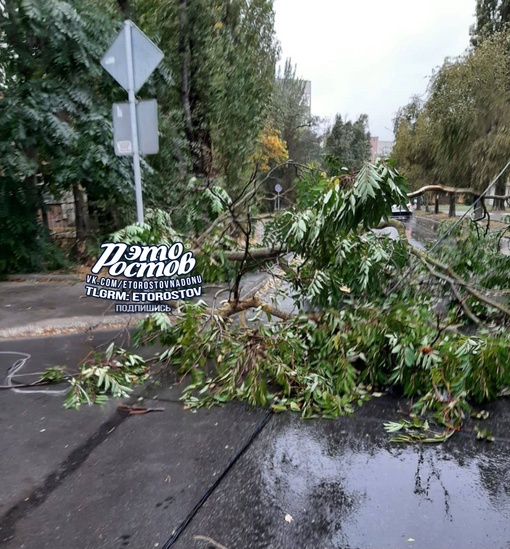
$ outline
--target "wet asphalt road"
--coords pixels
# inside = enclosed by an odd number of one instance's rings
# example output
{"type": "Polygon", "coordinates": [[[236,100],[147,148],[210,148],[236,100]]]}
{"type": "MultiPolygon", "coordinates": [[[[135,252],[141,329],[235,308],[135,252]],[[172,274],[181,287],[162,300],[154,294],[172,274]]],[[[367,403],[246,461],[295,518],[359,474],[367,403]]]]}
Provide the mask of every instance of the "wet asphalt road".
{"type": "Polygon", "coordinates": [[[193,547],[193,535],[205,533],[229,548],[331,548],[340,549],[369,548],[508,548],[510,543],[510,480],[509,439],[502,440],[492,446],[475,441],[472,436],[461,435],[451,443],[440,446],[400,446],[389,443],[381,425],[383,418],[395,417],[395,403],[391,398],[369,404],[360,414],[331,421],[303,421],[294,415],[276,416],[238,466],[204,507],[176,547],[181,549],[193,547]]]}
{"type": "Polygon", "coordinates": [[[411,216],[411,218],[401,219],[406,227],[406,233],[409,240],[412,244],[421,247],[426,244],[433,242],[436,238],[436,235],[438,223],[434,222],[435,221],[415,217],[417,216],[411,216]]]}
{"type": "MultiPolygon", "coordinates": [[[[394,216],[391,218],[399,221],[404,224],[408,241],[415,247],[422,249],[428,244],[432,242],[436,239],[436,234],[438,223],[432,220],[414,217],[404,216],[402,217],[394,216]]],[[[388,227],[381,230],[375,230],[377,232],[391,235],[392,238],[398,238],[398,231],[393,227],[388,227]]]]}
{"type": "MultiPolygon", "coordinates": [[[[180,549],[213,548],[207,537],[229,549],[458,548],[510,548],[510,400],[501,400],[486,407],[492,415],[484,424],[497,439],[491,444],[475,440],[473,424],[469,418],[463,431],[441,446],[404,446],[391,443],[382,425],[385,420],[397,421],[405,401],[386,395],[364,404],[353,416],[329,420],[303,420],[291,413],[273,416],[189,524],[173,546],[180,549]]],[[[261,422],[266,412],[236,404],[194,413],[184,410],[178,399],[181,388],[171,377],[137,395],[145,406],[165,408],[162,412],[130,417],[117,411],[113,401],[106,407],[85,408],[79,412],[63,410],[61,394],[0,392],[0,469],[2,476],[0,519],[0,545],[9,549],[147,549],[163,546],[261,422]]],[[[17,380],[52,363],[76,364],[95,345],[106,342],[113,334],[102,333],[89,340],[83,334],[0,343],[0,351],[30,353],[31,359],[17,374],[17,380]]],[[[3,381],[16,356],[1,354],[0,363],[3,381]]]]}

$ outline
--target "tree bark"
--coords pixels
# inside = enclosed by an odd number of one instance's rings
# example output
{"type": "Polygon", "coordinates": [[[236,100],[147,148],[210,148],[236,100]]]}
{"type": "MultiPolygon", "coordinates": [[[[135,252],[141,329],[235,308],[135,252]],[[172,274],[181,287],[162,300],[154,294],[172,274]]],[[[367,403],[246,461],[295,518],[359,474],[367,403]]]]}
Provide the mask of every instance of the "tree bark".
{"type": "MultiPolygon", "coordinates": [[[[473,196],[480,196],[480,191],[469,188],[462,188],[448,187],[440,185],[427,185],[419,189],[408,194],[408,198],[414,198],[422,195],[427,192],[436,191],[445,193],[464,194],[469,194],[473,196]]],[[[484,196],[484,199],[498,199],[506,201],[510,200],[510,195],[494,195],[488,194],[484,196]]]]}
{"type": "MultiPolygon", "coordinates": [[[[37,216],[40,205],[40,199],[37,187],[37,180],[36,169],[35,172],[24,180],[26,204],[30,216],[37,216]]],[[[38,153],[36,147],[28,147],[25,152],[26,155],[29,160],[37,165],[38,161],[38,153]]]]}
{"type": "Polygon", "coordinates": [[[129,0],[117,0],[117,4],[118,4],[120,10],[126,18],[132,18],[132,11],[133,13],[132,7],[129,0]]]}
{"type": "Polygon", "coordinates": [[[189,73],[190,67],[188,46],[187,39],[188,28],[187,5],[187,0],[180,0],[179,5],[179,50],[181,65],[181,74],[180,91],[181,105],[183,109],[186,135],[191,144],[194,140],[194,133],[189,94],[189,73]]]}
{"type": "MultiPolygon", "coordinates": [[[[495,192],[496,195],[504,195],[506,191],[506,179],[501,178],[496,185],[495,192]]],[[[499,198],[495,198],[493,204],[493,210],[505,211],[505,200],[499,198]]]]}
{"type": "Polygon", "coordinates": [[[88,228],[88,222],[86,213],[84,192],[80,184],[75,184],[73,187],[73,192],[75,211],[76,240],[75,243],[75,254],[78,256],[82,255],[84,251],[84,244],[87,236],[88,228]]]}
{"type": "Polygon", "coordinates": [[[449,193],[449,217],[456,217],[456,197],[455,193],[449,193]]]}
{"type": "Polygon", "coordinates": [[[47,232],[49,233],[50,228],[49,227],[49,222],[48,213],[46,205],[44,201],[44,198],[42,193],[40,193],[40,201],[39,199],[41,212],[42,222],[44,227],[47,232]]]}

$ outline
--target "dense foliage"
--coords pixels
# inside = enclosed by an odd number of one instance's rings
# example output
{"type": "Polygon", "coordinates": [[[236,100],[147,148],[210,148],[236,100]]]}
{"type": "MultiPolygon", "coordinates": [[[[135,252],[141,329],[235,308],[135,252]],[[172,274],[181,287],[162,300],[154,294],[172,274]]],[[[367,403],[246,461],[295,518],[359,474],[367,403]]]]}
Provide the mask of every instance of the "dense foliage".
{"type": "Polygon", "coordinates": [[[484,39],[506,29],[507,26],[510,21],[510,4],[509,0],[477,0],[476,5],[476,19],[475,23],[470,30],[472,44],[476,46],[480,44],[484,39]]]}
{"type": "MultiPolygon", "coordinates": [[[[3,45],[0,52],[0,146],[2,161],[0,188],[2,207],[0,214],[0,247],[3,260],[0,271],[36,270],[44,267],[48,237],[38,218],[38,210],[45,219],[44,197],[49,193],[57,197],[72,189],[86,190],[91,205],[103,211],[109,197],[115,195],[117,213],[132,200],[129,186],[130,174],[126,164],[114,156],[111,144],[110,104],[111,88],[103,83],[104,77],[99,61],[114,34],[116,26],[112,13],[99,9],[95,2],[84,4],[72,1],[6,0],[0,9],[0,29],[3,45]]],[[[122,223],[127,219],[119,215],[122,223]]]]}
{"type": "Polygon", "coordinates": [[[260,168],[252,159],[262,143],[274,87],[277,44],[275,39],[272,0],[224,2],[214,6],[201,2],[116,2],[112,0],[95,0],[85,3],[70,0],[6,0],[0,7],[0,32],[4,46],[0,52],[0,148],[2,152],[0,230],[1,272],[32,271],[54,266],[58,253],[44,254],[49,249],[45,200],[50,195],[59,199],[66,191],[73,191],[77,213],[77,240],[82,242],[94,236],[99,240],[133,219],[134,198],[130,160],[113,155],[111,123],[111,102],[125,99],[125,93],[104,71],[98,63],[119,30],[124,16],[131,16],[164,51],[166,59],[138,95],[158,98],[161,136],[161,154],[142,161],[145,205],[174,210],[174,224],[183,230],[190,230],[190,220],[182,206],[183,200],[197,209],[205,185],[189,185],[193,175],[234,191],[242,189],[260,168]]]}
{"type": "Polygon", "coordinates": [[[331,156],[338,159],[342,166],[346,166],[349,171],[356,171],[360,169],[366,161],[370,159],[370,134],[368,130],[368,115],[362,114],[355,122],[347,121],[343,121],[341,116],[337,115],[334,123],[326,138],[326,152],[331,156]]]}
{"type": "Polygon", "coordinates": [[[138,20],[156,40],[165,55],[167,65],[173,77],[172,87],[169,91],[162,90],[161,96],[166,110],[178,110],[184,143],[181,153],[187,158],[194,176],[207,178],[223,176],[229,189],[238,189],[257,141],[265,122],[273,86],[278,48],[275,38],[273,5],[270,0],[220,2],[216,4],[201,1],[195,2],[169,0],[145,1],[135,3],[138,20]]]}

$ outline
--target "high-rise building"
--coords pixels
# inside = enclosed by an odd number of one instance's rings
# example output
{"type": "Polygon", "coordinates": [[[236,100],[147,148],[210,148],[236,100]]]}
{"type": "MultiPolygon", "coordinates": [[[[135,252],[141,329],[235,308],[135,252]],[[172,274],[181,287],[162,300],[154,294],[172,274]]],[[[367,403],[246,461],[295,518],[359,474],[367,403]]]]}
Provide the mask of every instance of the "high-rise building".
{"type": "Polygon", "coordinates": [[[378,136],[374,136],[370,138],[371,156],[371,162],[374,163],[379,159],[390,158],[394,144],[394,141],[385,141],[379,140],[378,136]]]}

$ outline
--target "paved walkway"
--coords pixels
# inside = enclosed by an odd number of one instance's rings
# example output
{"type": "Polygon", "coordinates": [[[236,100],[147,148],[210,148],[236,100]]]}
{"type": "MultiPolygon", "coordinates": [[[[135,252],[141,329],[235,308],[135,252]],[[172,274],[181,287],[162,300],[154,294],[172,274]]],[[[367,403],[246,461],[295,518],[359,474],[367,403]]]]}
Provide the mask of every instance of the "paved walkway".
{"type": "MultiPolygon", "coordinates": [[[[43,275],[23,275],[14,280],[0,282],[0,339],[37,335],[43,335],[82,331],[86,329],[112,328],[133,325],[147,315],[135,314],[115,314],[114,302],[85,296],[85,282],[71,277],[49,279],[43,275]]],[[[262,284],[266,277],[264,273],[256,273],[246,277],[242,290],[243,294],[253,292],[262,284]]],[[[204,284],[202,297],[206,302],[211,303],[215,295],[222,286],[220,285],[204,284]]],[[[224,294],[220,299],[226,298],[224,294]]]]}

